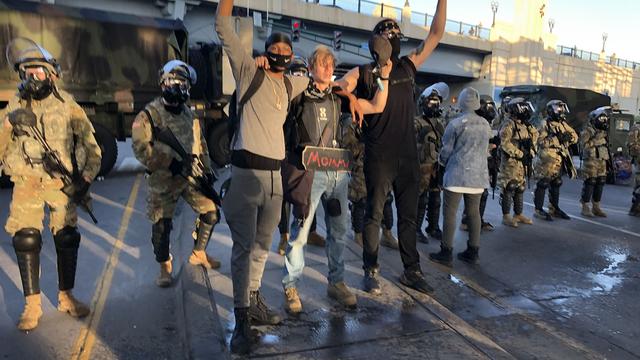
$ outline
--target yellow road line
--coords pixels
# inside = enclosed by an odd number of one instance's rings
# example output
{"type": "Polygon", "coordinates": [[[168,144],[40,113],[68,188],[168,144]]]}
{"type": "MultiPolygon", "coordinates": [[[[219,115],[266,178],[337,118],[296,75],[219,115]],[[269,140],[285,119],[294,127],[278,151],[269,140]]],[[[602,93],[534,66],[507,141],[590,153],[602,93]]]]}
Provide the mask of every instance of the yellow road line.
{"type": "Polygon", "coordinates": [[[138,175],[135,180],[124,212],[113,249],[111,254],[100,277],[101,280],[92,300],[93,311],[87,319],[86,326],[82,328],[74,344],[70,358],[74,360],[82,360],[89,359],[94,345],[96,341],[96,330],[100,323],[112,282],[115,270],[117,267],[126,232],[132,215],[142,179],[142,175],[138,175]]]}

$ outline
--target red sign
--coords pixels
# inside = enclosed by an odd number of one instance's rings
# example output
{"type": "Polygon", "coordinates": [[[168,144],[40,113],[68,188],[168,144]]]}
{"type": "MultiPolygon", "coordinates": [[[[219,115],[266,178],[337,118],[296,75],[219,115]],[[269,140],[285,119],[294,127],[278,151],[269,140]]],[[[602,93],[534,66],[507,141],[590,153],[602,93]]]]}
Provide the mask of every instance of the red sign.
{"type": "Polygon", "coordinates": [[[350,166],[352,158],[352,154],[349,150],[341,149],[307,146],[303,152],[302,157],[303,166],[306,170],[327,171],[350,171],[350,166]]]}

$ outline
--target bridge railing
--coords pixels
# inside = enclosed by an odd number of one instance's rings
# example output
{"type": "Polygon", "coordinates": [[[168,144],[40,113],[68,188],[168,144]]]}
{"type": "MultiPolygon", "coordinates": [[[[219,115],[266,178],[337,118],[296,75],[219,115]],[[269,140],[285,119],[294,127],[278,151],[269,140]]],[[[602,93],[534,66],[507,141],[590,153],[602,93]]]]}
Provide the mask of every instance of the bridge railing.
{"type": "MultiPolygon", "coordinates": [[[[557,46],[557,53],[561,55],[579,58],[583,60],[592,61],[599,61],[600,55],[597,53],[578,49],[575,47],[570,47],[559,45],[561,46],[557,46]]],[[[640,63],[628,60],[623,59],[619,59],[615,57],[608,56],[605,58],[605,62],[612,65],[635,70],[640,68],[640,63]]]]}
{"type": "MultiPolygon", "coordinates": [[[[386,4],[382,4],[368,0],[299,0],[304,2],[334,7],[363,14],[375,16],[393,18],[399,21],[402,17],[402,8],[386,4]]],[[[488,40],[490,36],[490,29],[480,26],[452,20],[447,20],[445,27],[446,32],[452,32],[467,36],[477,37],[483,39],[488,40]]],[[[411,22],[416,25],[429,27],[434,17],[426,13],[411,11],[411,22]]]]}

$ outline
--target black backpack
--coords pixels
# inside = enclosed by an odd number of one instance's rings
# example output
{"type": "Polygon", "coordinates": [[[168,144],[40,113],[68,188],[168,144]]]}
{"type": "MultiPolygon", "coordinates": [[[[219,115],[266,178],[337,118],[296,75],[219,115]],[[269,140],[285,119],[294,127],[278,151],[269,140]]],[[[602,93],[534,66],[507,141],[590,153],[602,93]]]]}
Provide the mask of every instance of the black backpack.
{"type": "MultiPolygon", "coordinates": [[[[233,151],[233,148],[237,139],[235,136],[239,128],[240,119],[244,105],[247,103],[260,87],[265,79],[266,73],[264,69],[258,69],[255,74],[247,90],[238,103],[237,100],[237,90],[232,95],[229,104],[229,120],[228,131],[230,150],[233,151]]],[[[287,112],[291,103],[292,89],[292,85],[290,79],[285,75],[284,80],[288,98],[287,105],[287,112]]]]}

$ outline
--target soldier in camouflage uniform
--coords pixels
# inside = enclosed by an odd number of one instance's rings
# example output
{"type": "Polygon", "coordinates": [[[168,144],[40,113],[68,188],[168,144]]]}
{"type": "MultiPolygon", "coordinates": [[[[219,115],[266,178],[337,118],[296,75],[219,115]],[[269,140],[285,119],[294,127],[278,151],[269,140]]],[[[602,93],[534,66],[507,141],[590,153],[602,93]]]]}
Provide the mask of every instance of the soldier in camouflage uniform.
{"type": "Polygon", "coordinates": [[[569,112],[568,105],[559,100],[551,100],[546,104],[547,119],[542,121],[539,128],[539,136],[537,144],[537,155],[534,161],[535,178],[537,182],[534,196],[535,216],[548,221],[552,221],[552,217],[558,217],[564,219],[571,219],[568,215],[559,208],[560,187],[562,183],[562,174],[566,174],[571,178],[575,178],[576,173],[568,147],[578,141],[578,135],[566,121],[566,117],[569,112]],[[545,193],[549,188],[549,213],[543,209],[545,193]]]}
{"type": "Polygon", "coordinates": [[[607,216],[599,206],[603,193],[604,186],[606,182],[608,168],[608,164],[611,160],[608,147],[608,138],[609,120],[611,115],[611,111],[610,107],[601,107],[591,112],[588,117],[589,121],[588,125],[581,131],[579,140],[582,151],[583,166],[582,175],[584,180],[581,197],[582,210],[581,212],[583,216],[592,217],[594,216],[603,217],[607,216]],[[592,202],[592,208],[589,208],[589,202],[592,202]]]}
{"type": "Polygon", "coordinates": [[[628,215],[635,216],[640,216],[640,123],[636,123],[630,130],[627,143],[629,154],[632,158],[635,166],[635,181],[633,193],[632,205],[628,215]]]}
{"type": "Polygon", "coordinates": [[[61,75],[60,67],[47,51],[30,40],[19,37],[9,44],[7,52],[9,62],[19,74],[21,81],[18,92],[3,111],[3,122],[0,131],[0,162],[14,183],[10,212],[5,228],[12,237],[18,264],[26,303],[17,327],[24,331],[36,328],[42,313],[39,281],[44,211],[45,206],[49,208],[49,226],[53,235],[57,256],[58,284],[58,310],[74,317],[84,317],[90,312],[88,306],[75,299],[72,294],[75,278],[78,250],[81,237],[77,227],[77,203],[88,196],[89,186],[99,171],[101,162],[101,151],[95,140],[91,123],[82,109],[67,92],[57,89],[56,81],[61,75]],[[71,184],[64,184],[60,174],[52,171],[51,153],[47,154],[43,144],[36,140],[38,136],[42,136],[46,145],[56,152],[62,164],[74,176],[71,184]]]}
{"type": "MultiPolygon", "coordinates": [[[[351,204],[350,208],[352,225],[355,234],[354,239],[358,245],[362,246],[365,217],[366,199],[366,187],[364,175],[364,143],[360,140],[361,132],[360,128],[356,124],[348,127],[344,138],[345,143],[344,146],[351,151],[353,157],[352,161],[351,178],[349,184],[349,190],[348,197],[351,204]]],[[[393,196],[389,193],[383,209],[383,216],[382,227],[383,235],[381,241],[381,245],[393,249],[399,249],[398,241],[393,235],[391,231],[394,223],[392,206],[393,196]]]]}
{"type": "Polygon", "coordinates": [[[506,110],[507,104],[511,101],[512,97],[511,96],[507,96],[502,99],[500,108],[498,109],[498,113],[497,115],[493,120],[491,124],[492,129],[495,130],[499,131],[501,127],[506,121],[508,119],[508,115],[506,110]]]}
{"type": "Polygon", "coordinates": [[[513,227],[518,227],[518,223],[532,224],[532,220],[523,215],[523,196],[528,178],[532,175],[532,160],[535,155],[535,147],[538,137],[538,132],[529,122],[534,111],[533,106],[522,98],[514,98],[507,104],[506,111],[507,116],[499,131],[500,137],[501,163],[498,180],[501,191],[501,204],[503,215],[503,224],[513,227]],[[509,215],[513,203],[514,216],[509,215]]]}
{"type": "Polygon", "coordinates": [[[148,178],[149,193],[148,200],[148,216],[153,224],[151,238],[156,260],[160,265],[160,274],[155,283],[162,288],[171,285],[172,259],[170,252],[170,234],[172,227],[172,220],[178,199],[182,197],[199,215],[196,224],[194,248],[188,262],[194,265],[202,265],[208,268],[219,268],[220,262],[208,256],[205,251],[215,225],[219,220],[218,210],[214,202],[191,185],[188,179],[200,161],[204,166],[204,175],[212,183],[213,177],[207,147],[200,123],[186,104],[189,97],[189,89],[196,81],[196,74],[192,67],[179,60],[171,60],[161,69],[160,84],[163,95],[150,102],[143,111],[138,114],[132,126],[132,139],[135,156],[145,166],[150,174],[148,178]],[[172,133],[185,150],[191,157],[183,159],[170,146],[156,139],[158,132],[168,130],[172,133]]]}
{"type": "Polygon", "coordinates": [[[417,138],[418,157],[420,165],[420,171],[419,194],[416,232],[417,240],[424,243],[428,243],[428,239],[422,231],[422,224],[427,212],[428,224],[427,233],[436,238],[441,238],[441,231],[438,226],[440,214],[440,186],[438,176],[439,165],[438,160],[439,153],[442,146],[442,137],[444,133],[444,127],[442,117],[441,103],[449,97],[449,86],[441,81],[425,89],[419,97],[418,106],[423,115],[415,118],[415,123],[417,138]]]}

